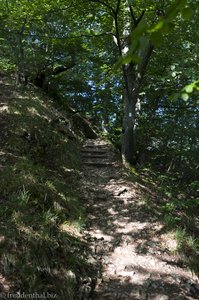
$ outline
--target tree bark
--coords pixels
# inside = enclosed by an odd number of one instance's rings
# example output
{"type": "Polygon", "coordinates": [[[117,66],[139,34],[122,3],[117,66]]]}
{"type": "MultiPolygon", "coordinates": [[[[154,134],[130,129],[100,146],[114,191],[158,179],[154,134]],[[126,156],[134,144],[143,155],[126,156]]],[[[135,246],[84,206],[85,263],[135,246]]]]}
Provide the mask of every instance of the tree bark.
{"type": "MultiPolygon", "coordinates": [[[[132,164],[136,164],[137,151],[136,146],[136,105],[138,101],[139,91],[146,69],[148,63],[150,59],[153,49],[153,47],[149,41],[149,44],[143,52],[141,56],[141,63],[137,65],[132,62],[127,65],[122,65],[123,83],[123,93],[124,109],[123,126],[122,149],[122,156],[124,164],[128,163],[132,164]]],[[[122,58],[124,51],[125,45],[130,49],[130,37],[133,30],[129,28],[127,36],[123,36],[121,37],[119,26],[119,17],[120,1],[118,0],[117,8],[114,13],[114,20],[115,32],[116,44],[118,48],[119,54],[122,58]],[[124,43],[124,37],[125,37],[126,43],[124,43]]],[[[136,19],[133,12],[131,6],[126,10],[127,14],[130,12],[129,22],[132,22],[133,29],[137,27],[141,21],[146,11],[142,11],[141,15],[136,19]]]]}
{"type": "Polygon", "coordinates": [[[126,163],[135,164],[138,156],[136,146],[136,105],[138,101],[139,94],[140,88],[146,69],[148,63],[152,54],[153,47],[150,43],[142,56],[142,60],[140,64],[136,66],[132,63],[128,64],[127,66],[123,66],[123,73],[124,89],[123,93],[124,103],[124,112],[123,127],[122,150],[123,163],[126,164],[126,163]]]}
{"type": "Polygon", "coordinates": [[[18,84],[22,84],[26,85],[27,83],[27,75],[25,69],[25,61],[24,54],[23,39],[23,35],[26,23],[26,20],[24,20],[24,22],[19,31],[18,34],[17,39],[18,37],[17,46],[17,67],[16,82],[17,86],[18,84]]]}
{"type": "Polygon", "coordinates": [[[134,65],[133,64],[129,64],[129,65],[123,68],[124,84],[123,94],[124,106],[123,128],[122,149],[123,162],[126,164],[127,163],[133,164],[135,162],[136,152],[136,134],[135,130],[136,112],[136,105],[138,98],[139,85],[137,83],[135,74],[134,65]]]}

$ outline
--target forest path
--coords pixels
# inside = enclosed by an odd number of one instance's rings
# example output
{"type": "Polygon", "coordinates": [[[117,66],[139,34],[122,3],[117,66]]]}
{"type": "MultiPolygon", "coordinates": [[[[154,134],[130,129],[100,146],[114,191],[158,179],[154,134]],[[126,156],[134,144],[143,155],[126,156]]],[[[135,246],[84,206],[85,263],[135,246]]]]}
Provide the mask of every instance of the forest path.
{"type": "Polygon", "coordinates": [[[155,198],[154,194],[141,184],[130,181],[124,171],[111,145],[100,139],[95,140],[87,140],[82,149],[82,163],[84,176],[83,181],[83,196],[88,216],[85,234],[85,237],[89,243],[95,257],[99,261],[101,266],[101,270],[96,287],[91,299],[96,300],[110,299],[111,300],[117,299],[158,300],[170,300],[199,299],[199,290],[198,279],[192,275],[190,271],[183,264],[179,256],[173,254],[172,250],[176,247],[175,239],[164,230],[164,226],[159,219],[159,212],[146,209],[146,196],[155,198]]]}

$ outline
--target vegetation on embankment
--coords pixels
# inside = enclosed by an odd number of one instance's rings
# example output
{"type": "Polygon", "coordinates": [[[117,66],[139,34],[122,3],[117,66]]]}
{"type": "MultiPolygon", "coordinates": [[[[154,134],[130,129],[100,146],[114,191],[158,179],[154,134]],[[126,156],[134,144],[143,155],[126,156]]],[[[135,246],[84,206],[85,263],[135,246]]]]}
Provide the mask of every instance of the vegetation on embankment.
{"type": "Polygon", "coordinates": [[[198,184],[197,180],[189,184],[185,184],[179,180],[179,174],[172,172],[161,172],[150,167],[146,168],[137,168],[139,169],[131,168],[129,170],[129,179],[138,184],[138,185],[143,191],[145,195],[143,199],[145,203],[144,209],[146,209],[151,215],[155,214],[165,224],[164,231],[172,235],[176,241],[176,245],[173,250],[176,254],[180,254],[181,259],[180,263],[189,267],[192,272],[198,276],[199,274],[199,222],[198,215],[199,211],[198,184]]]}
{"type": "Polygon", "coordinates": [[[0,82],[1,112],[0,117],[1,129],[0,138],[1,142],[0,163],[0,202],[1,206],[0,215],[0,251],[1,259],[0,272],[4,283],[1,287],[1,292],[15,292],[19,290],[29,293],[51,292],[57,294],[58,299],[77,299],[78,287],[82,278],[87,274],[88,267],[83,257],[85,245],[78,236],[78,230],[82,226],[84,215],[78,194],[77,185],[80,175],[79,144],[84,134],[73,122],[71,111],[58,110],[59,105],[40,90],[32,86],[22,87],[16,87],[14,80],[4,74],[0,74],[0,82]]]}

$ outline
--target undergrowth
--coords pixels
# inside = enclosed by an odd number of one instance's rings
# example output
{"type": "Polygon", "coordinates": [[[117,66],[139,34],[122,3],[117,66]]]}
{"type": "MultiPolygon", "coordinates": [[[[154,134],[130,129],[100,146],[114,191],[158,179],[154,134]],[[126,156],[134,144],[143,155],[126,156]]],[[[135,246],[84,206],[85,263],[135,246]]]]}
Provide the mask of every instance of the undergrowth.
{"type": "Polygon", "coordinates": [[[178,179],[178,174],[172,173],[162,174],[152,170],[149,168],[136,170],[136,169],[132,167],[128,169],[130,179],[139,184],[145,194],[145,209],[158,215],[165,225],[165,230],[168,232],[173,232],[177,242],[177,247],[176,251],[181,254],[185,262],[190,268],[193,273],[199,275],[199,200],[198,196],[199,186],[197,181],[189,184],[181,183],[178,179]]]}

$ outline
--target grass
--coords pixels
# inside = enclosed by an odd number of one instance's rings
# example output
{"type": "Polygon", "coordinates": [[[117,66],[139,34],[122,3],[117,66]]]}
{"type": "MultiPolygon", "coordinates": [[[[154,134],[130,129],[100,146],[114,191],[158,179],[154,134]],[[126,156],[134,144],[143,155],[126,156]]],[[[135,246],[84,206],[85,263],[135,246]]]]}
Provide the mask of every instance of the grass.
{"type": "Polygon", "coordinates": [[[156,213],[165,225],[165,231],[174,233],[177,244],[177,252],[181,254],[185,262],[193,273],[199,275],[199,199],[197,196],[198,182],[196,182],[189,184],[180,184],[176,174],[162,174],[147,168],[137,171],[136,169],[132,168],[128,169],[129,177],[132,181],[137,182],[143,190],[144,194],[143,199],[145,202],[145,209],[150,212],[156,213]]]}
{"type": "Polygon", "coordinates": [[[166,201],[160,205],[160,209],[163,216],[164,221],[168,229],[173,230],[175,233],[177,244],[177,248],[178,252],[182,254],[185,261],[193,272],[199,275],[199,241],[198,237],[199,229],[198,217],[199,207],[199,199],[196,197],[176,181],[175,175],[170,177],[168,173],[162,182],[162,176],[157,178],[161,180],[160,185],[159,191],[165,196],[166,201]]]}
{"type": "Polygon", "coordinates": [[[6,109],[1,112],[3,130],[2,132],[1,159],[3,166],[3,171],[0,175],[0,186],[1,202],[0,221],[1,225],[0,234],[1,273],[11,284],[10,288],[12,292],[19,290],[30,293],[37,292],[49,292],[56,293],[59,299],[76,299],[77,287],[80,280],[89,270],[84,258],[86,247],[77,233],[81,228],[84,218],[84,214],[77,190],[77,183],[80,179],[79,144],[78,134],[72,141],[67,134],[69,119],[66,113],[60,113],[55,107],[52,100],[40,91],[30,87],[24,89],[16,88],[12,81],[5,76],[1,83],[1,94],[4,98],[6,109]]]}

